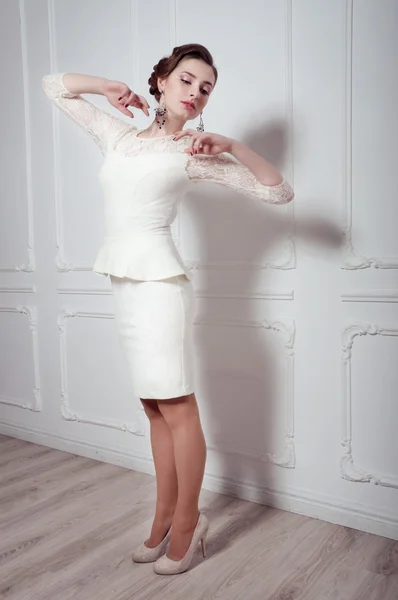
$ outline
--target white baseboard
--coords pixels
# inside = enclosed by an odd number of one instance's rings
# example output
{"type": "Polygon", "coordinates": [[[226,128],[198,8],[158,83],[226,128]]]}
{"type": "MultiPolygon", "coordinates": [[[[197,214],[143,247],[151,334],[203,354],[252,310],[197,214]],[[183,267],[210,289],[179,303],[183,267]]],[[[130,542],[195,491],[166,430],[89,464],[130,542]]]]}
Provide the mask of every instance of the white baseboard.
{"type": "MultiPolygon", "coordinates": [[[[333,523],[389,538],[398,541],[398,516],[393,514],[371,512],[368,508],[358,504],[350,503],[343,499],[317,495],[311,492],[302,490],[274,490],[264,487],[255,486],[223,477],[205,474],[202,487],[207,490],[235,497],[333,523]]],[[[16,438],[105,462],[117,465],[153,475],[155,474],[152,458],[144,455],[130,454],[116,449],[104,448],[97,445],[52,434],[42,430],[23,427],[19,425],[0,421],[0,434],[16,438]]]]}
{"type": "Polygon", "coordinates": [[[265,487],[254,486],[249,483],[239,482],[217,476],[205,475],[203,487],[208,490],[217,492],[265,505],[329,522],[333,524],[344,526],[396,540],[398,540],[398,516],[391,513],[376,513],[358,504],[348,502],[344,499],[318,495],[310,491],[298,489],[292,490],[275,490],[265,487]]]}
{"type": "Polygon", "coordinates": [[[107,448],[91,443],[84,442],[80,440],[53,434],[43,430],[0,421],[0,434],[20,439],[26,441],[100,461],[132,469],[137,471],[155,475],[155,471],[152,458],[139,454],[129,454],[122,450],[115,448],[107,448]]]}

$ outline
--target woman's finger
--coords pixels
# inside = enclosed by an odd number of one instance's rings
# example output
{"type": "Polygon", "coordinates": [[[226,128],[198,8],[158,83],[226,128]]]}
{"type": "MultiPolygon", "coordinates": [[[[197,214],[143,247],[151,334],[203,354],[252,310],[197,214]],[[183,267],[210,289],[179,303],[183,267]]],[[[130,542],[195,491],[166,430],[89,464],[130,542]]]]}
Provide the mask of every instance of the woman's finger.
{"type": "Polygon", "coordinates": [[[184,152],[186,152],[191,155],[194,155],[195,153],[195,152],[192,146],[192,142],[190,141],[189,145],[184,149],[184,152]]]}
{"type": "Polygon", "coordinates": [[[196,153],[198,148],[198,140],[197,136],[193,136],[191,142],[191,148],[193,153],[196,153]]]}
{"type": "Polygon", "coordinates": [[[118,107],[121,112],[132,118],[134,118],[134,117],[133,113],[129,110],[128,109],[129,104],[128,100],[123,100],[123,103],[118,107]]]}
{"type": "Polygon", "coordinates": [[[141,101],[137,107],[141,109],[144,113],[146,116],[150,116],[149,115],[148,107],[143,103],[141,101]]]}
{"type": "Polygon", "coordinates": [[[145,113],[146,109],[147,110],[142,101],[140,96],[135,96],[132,103],[135,108],[137,108],[141,110],[145,113]]]}
{"type": "Polygon", "coordinates": [[[146,115],[149,116],[149,111],[150,107],[148,103],[144,97],[143,96],[139,96],[139,99],[141,103],[141,108],[146,115]]]}
{"type": "Polygon", "coordinates": [[[196,153],[199,154],[206,154],[208,151],[209,145],[202,142],[198,145],[198,148],[196,153]]]}
{"type": "Polygon", "coordinates": [[[130,117],[130,118],[134,118],[134,114],[126,107],[124,106],[119,107],[119,109],[122,113],[130,117]]]}
{"type": "Polygon", "coordinates": [[[191,140],[190,147],[192,152],[195,153],[196,153],[197,149],[197,145],[200,139],[199,136],[201,135],[196,132],[196,133],[192,135],[191,140]]]}
{"type": "Polygon", "coordinates": [[[138,95],[133,92],[131,92],[128,97],[127,99],[127,103],[134,106],[137,102],[139,99],[138,95]]]}
{"type": "Polygon", "coordinates": [[[193,149],[195,153],[199,152],[199,150],[201,143],[203,146],[203,141],[201,135],[199,134],[195,140],[194,144],[193,145],[193,149]]]}

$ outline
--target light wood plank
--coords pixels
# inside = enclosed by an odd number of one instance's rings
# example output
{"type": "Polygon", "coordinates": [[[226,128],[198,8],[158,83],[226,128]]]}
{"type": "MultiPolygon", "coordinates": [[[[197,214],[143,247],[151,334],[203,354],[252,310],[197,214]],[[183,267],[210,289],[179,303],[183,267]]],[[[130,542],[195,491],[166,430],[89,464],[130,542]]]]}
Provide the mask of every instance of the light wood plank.
{"type": "Polygon", "coordinates": [[[202,600],[215,597],[219,600],[387,600],[398,600],[398,542],[204,490],[201,491],[200,506],[210,518],[207,558],[203,559],[198,547],[192,569],[181,575],[163,577],[153,573],[153,564],[135,564],[130,559],[131,551],[149,535],[156,499],[155,477],[149,475],[0,435],[0,598],[6,600],[129,600],[202,600]]]}

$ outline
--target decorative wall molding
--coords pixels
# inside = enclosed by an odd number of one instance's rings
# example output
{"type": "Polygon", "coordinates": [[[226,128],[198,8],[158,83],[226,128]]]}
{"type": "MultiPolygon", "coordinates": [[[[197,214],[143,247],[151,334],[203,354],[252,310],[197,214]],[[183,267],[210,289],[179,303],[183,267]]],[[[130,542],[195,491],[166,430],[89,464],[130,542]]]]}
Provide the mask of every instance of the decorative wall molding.
{"type": "Polygon", "coordinates": [[[131,61],[130,66],[130,73],[133,89],[138,89],[139,85],[140,66],[139,43],[138,44],[139,36],[139,26],[138,21],[139,9],[138,11],[139,0],[131,0],[130,5],[130,30],[131,50],[130,57],[131,61]]]}
{"type": "Polygon", "coordinates": [[[380,328],[376,325],[368,323],[356,323],[345,328],[343,332],[343,349],[342,358],[343,362],[342,377],[343,387],[342,391],[343,405],[343,419],[342,456],[340,465],[342,478],[355,482],[369,482],[379,485],[398,489],[398,477],[392,478],[363,471],[355,466],[352,451],[352,408],[351,385],[351,357],[353,344],[356,337],[366,335],[398,336],[398,329],[386,329],[380,328]]]}
{"type": "Polygon", "coordinates": [[[215,444],[207,444],[207,448],[215,452],[229,454],[258,460],[262,462],[270,462],[276,465],[287,468],[295,468],[296,464],[294,442],[294,353],[293,348],[295,340],[295,322],[291,320],[277,321],[270,323],[264,320],[260,321],[252,320],[225,320],[205,318],[196,320],[194,325],[201,326],[234,327],[242,327],[257,328],[276,331],[282,336],[283,341],[286,352],[287,364],[286,420],[286,428],[284,438],[284,455],[278,456],[269,452],[265,453],[222,442],[218,442],[215,444]]]}
{"type": "Polygon", "coordinates": [[[72,311],[62,310],[58,316],[57,320],[60,337],[60,353],[61,375],[61,414],[64,419],[70,421],[75,421],[118,430],[131,433],[138,436],[146,436],[146,417],[143,408],[138,407],[136,413],[137,422],[134,424],[115,422],[87,417],[72,411],[70,407],[67,386],[67,351],[66,328],[66,323],[69,318],[76,318],[115,319],[114,315],[110,313],[72,311]]]}
{"type": "Polygon", "coordinates": [[[24,286],[19,287],[13,286],[0,286],[0,294],[3,293],[36,293],[36,285],[30,286],[32,287],[24,286]]]}
{"type": "Polygon", "coordinates": [[[342,269],[352,270],[369,268],[394,269],[398,269],[398,257],[367,257],[356,254],[353,247],[352,236],[352,211],[353,207],[352,200],[352,83],[353,61],[353,32],[354,0],[347,0],[346,5],[346,19],[345,23],[346,31],[345,63],[343,71],[345,75],[344,95],[345,101],[345,116],[343,128],[343,139],[344,143],[343,152],[344,161],[343,166],[344,179],[345,221],[346,224],[344,233],[345,239],[345,243],[342,253],[342,269]]]}
{"type": "Polygon", "coordinates": [[[20,30],[20,34],[22,57],[22,68],[23,84],[24,104],[25,148],[27,187],[26,191],[27,195],[27,211],[28,233],[27,261],[21,264],[13,265],[0,265],[0,272],[33,272],[35,268],[34,239],[33,212],[33,187],[32,180],[31,141],[31,130],[30,107],[29,99],[30,97],[29,89],[30,89],[28,77],[28,57],[26,38],[26,27],[25,0],[19,0],[20,30]]]}
{"type": "MultiPolygon", "coordinates": [[[[262,293],[260,292],[236,292],[232,293],[222,292],[214,292],[198,290],[199,291],[195,291],[195,297],[200,298],[233,299],[252,299],[273,300],[294,300],[294,290],[290,290],[285,292],[270,291],[262,293]]],[[[61,295],[113,295],[112,289],[86,288],[57,288],[57,293],[61,295]]]]}
{"type": "MultiPolygon", "coordinates": [[[[61,222],[62,216],[62,185],[60,171],[59,146],[59,114],[55,107],[52,107],[53,156],[54,160],[53,164],[54,180],[55,215],[56,229],[56,252],[55,263],[58,271],[67,271],[74,270],[73,266],[65,260],[63,252],[63,238],[61,222]]],[[[58,63],[56,55],[55,7],[54,6],[54,0],[48,0],[47,4],[48,10],[49,38],[50,71],[56,73],[58,63]]]]}
{"type": "Polygon", "coordinates": [[[21,399],[8,398],[4,397],[0,398],[0,404],[3,404],[29,410],[36,412],[41,412],[42,406],[39,360],[39,352],[37,326],[37,314],[36,307],[32,306],[25,306],[19,305],[15,307],[0,307],[0,312],[27,314],[29,321],[29,326],[32,333],[33,362],[34,368],[34,386],[32,394],[33,399],[29,401],[25,401],[21,399]]]}
{"type": "Polygon", "coordinates": [[[178,29],[177,24],[177,0],[169,0],[169,41],[170,53],[173,48],[178,44],[177,37],[177,33],[178,29]]]}
{"type": "Polygon", "coordinates": [[[113,296],[113,289],[89,288],[83,288],[79,287],[73,288],[69,288],[57,287],[56,290],[57,294],[62,295],[100,295],[98,296],[104,295],[108,295],[113,296]]]}
{"type": "Polygon", "coordinates": [[[287,300],[291,301],[294,300],[294,290],[284,292],[270,291],[262,293],[260,292],[235,292],[231,293],[223,292],[211,292],[198,290],[194,295],[198,298],[229,299],[244,299],[253,300],[257,299],[266,300],[287,300]]]}
{"type": "Polygon", "coordinates": [[[369,302],[380,303],[378,302],[387,303],[398,303],[398,292],[387,291],[381,292],[377,290],[370,290],[363,292],[355,292],[342,294],[341,297],[342,302],[369,302]]]}
{"type": "Polygon", "coordinates": [[[293,237],[290,235],[284,247],[284,250],[279,258],[275,260],[266,260],[262,263],[255,263],[251,261],[242,261],[232,260],[203,262],[199,260],[184,260],[184,262],[190,271],[194,273],[196,271],[210,271],[214,270],[219,271],[226,271],[230,270],[235,271],[259,271],[267,269],[274,269],[287,270],[296,268],[296,255],[293,237]]]}
{"type": "MultiPolygon", "coordinates": [[[[53,128],[54,183],[55,188],[56,253],[55,264],[58,272],[63,272],[76,271],[87,272],[92,270],[92,265],[83,263],[77,264],[73,264],[67,261],[64,254],[63,237],[63,229],[62,225],[63,219],[62,179],[60,167],[59,124],[59,110],[52,106],[53,128]]],[[[50,70],[54,73],[58,71],[58,64],[56,50],[57,46],[56,42],[55,11],[54,0],[48,0],[49,47],[50,63],[50,70]]]]}

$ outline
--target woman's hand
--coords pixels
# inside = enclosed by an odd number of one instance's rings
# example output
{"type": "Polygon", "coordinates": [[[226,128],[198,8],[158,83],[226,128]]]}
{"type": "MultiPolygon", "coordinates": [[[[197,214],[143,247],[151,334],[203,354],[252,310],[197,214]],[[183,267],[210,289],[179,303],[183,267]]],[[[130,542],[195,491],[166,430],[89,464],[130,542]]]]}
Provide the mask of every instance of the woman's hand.
{"type": "Polygon", "coordinates": [[[230,152],[234,140],[232,139],[218,134],[205,132],[199,132],[194,130],[188,129],[176,133],[173,139],[176,140],[180,139],[185,136],[191,136],[190,144],[183,151],[192,155],[199,154],[216,155],[223,152],[230,152]]]}
{"type": "Polygon", "coordinates": [[[144,97],[136,94],[125,84],[117,81],[108,80],[104,83],[103,94],[107,99],[109,103],[123,113],[132,118],[134,117],[134,114],[126,107],[131,106],[142,110],[146,116],[150,116],[148,110],[150,108],[148,103],[144,97]]]}

